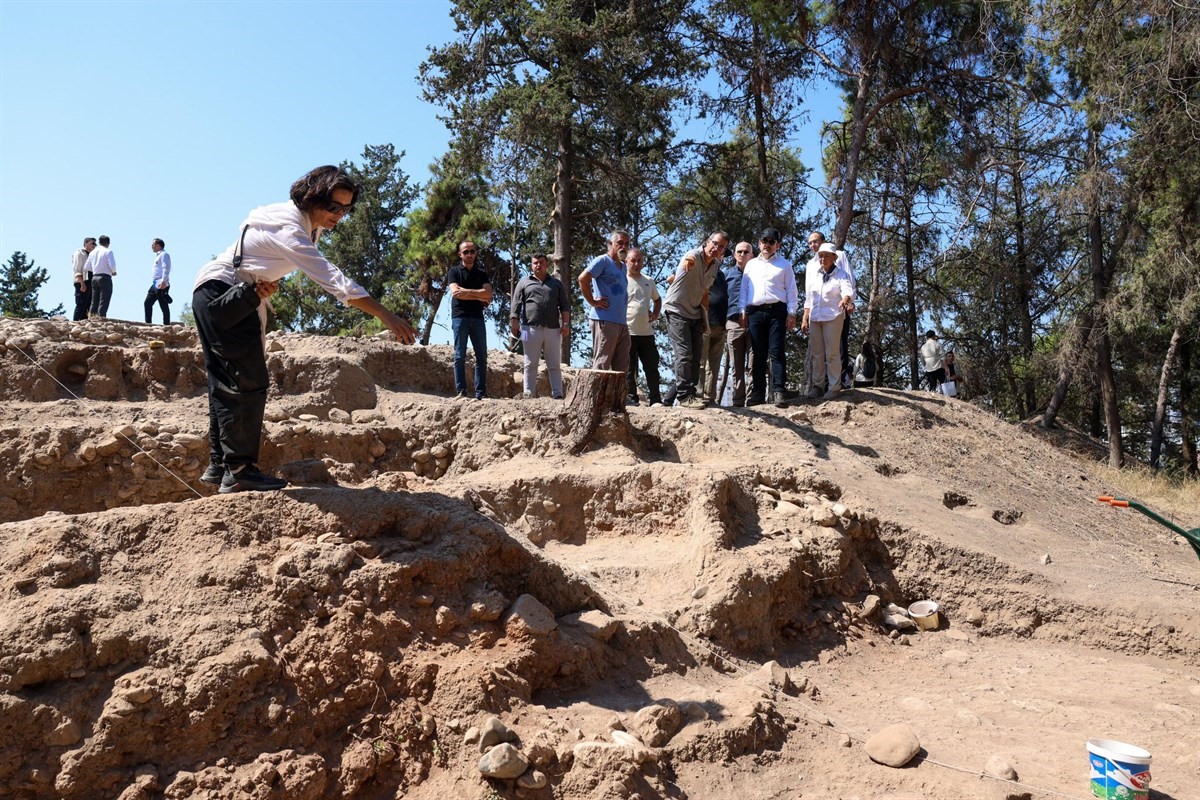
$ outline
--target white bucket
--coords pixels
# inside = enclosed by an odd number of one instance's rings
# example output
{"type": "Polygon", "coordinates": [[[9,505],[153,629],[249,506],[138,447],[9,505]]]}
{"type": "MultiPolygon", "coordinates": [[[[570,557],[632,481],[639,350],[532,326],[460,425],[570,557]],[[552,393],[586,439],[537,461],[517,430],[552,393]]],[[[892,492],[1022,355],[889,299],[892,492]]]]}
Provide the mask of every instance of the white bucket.
{"type": "Polygon", "coordinates": [[[1147,800],[1149,796],[1151,754],[1144,749],[1118,741],[1101,739],[1091,739],[1086,742],[1090,767],[1090,786],[1094,797],[1127,800],[1147,800]]]}
{"type": "Polygon", "coordinates": [[[936,630],[940,623],[938,602],[930,600],[924,600],[911,604],[908,609],[909,616],[913,619],[919,629],[926,630],[936,630]]]}

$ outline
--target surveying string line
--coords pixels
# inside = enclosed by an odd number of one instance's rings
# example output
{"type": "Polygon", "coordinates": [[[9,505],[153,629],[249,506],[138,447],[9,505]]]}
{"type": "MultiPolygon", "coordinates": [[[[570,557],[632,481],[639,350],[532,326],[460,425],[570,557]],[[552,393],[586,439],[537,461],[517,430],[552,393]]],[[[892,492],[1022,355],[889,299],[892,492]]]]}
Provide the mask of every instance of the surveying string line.
{"type": "MultiPolygon", "coordinates": [[[[157,459],[124,433],[117,431],[117,435],[124,439],[140,452],[144,454],[159,467],[174,478],[198,498],[202,499],[206,496],[199,492],[190,484],[157,459]]],[[[89,403],[86,398],[81,398],[49,372],[20,347],[14,348],[19,352],[32,364],[76,400],[82,402],[87,407],[89,403]]],[[[98,412],[94,412],[98,416],[98,412]]]]}

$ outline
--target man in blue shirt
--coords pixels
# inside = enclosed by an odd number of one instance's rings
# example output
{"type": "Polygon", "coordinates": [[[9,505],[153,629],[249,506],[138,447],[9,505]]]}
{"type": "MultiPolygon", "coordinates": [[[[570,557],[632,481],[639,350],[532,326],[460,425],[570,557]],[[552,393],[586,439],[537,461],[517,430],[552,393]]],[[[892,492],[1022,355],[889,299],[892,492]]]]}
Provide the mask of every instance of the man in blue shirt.
{"type": "Polygon", "coordinates": [[[578,280],[583,298],[592,308],[590,315],[593,338],[593,369],[624,372],[628,370],[631,344],[627,320],[627,279],[623,261],[630,244],[630,235],[624,230],[616,230],[609,234],[606,254],[594,258],[580,274],[578,280]]]}
{"type": "Polygon", "coordinates": [[[454,343],[454,376],[457,400],[468,398],[465,371],[467,343],[469,339],[475,354],[474,385],[474,399],[479,400],[486,398],[487,360],[487,337],[483,309],[492,301],[492,287],[487,274],[482,268],[475,265],[478,251],[474,243],[465,239],[458,246],[460,262],[452,267],[447,274],[447,281],[452,300],[452,328],[454,343]]]}

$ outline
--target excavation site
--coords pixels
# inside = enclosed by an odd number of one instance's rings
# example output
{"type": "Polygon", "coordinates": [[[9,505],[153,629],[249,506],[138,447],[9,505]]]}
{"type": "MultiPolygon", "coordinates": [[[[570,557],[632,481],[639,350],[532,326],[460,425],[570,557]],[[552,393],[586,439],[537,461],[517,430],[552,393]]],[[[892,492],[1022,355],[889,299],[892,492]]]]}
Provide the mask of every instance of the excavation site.
{"type": "MultiPolygon", "coordinates": [[[[455,400],[449,347],[403,346],[389,340],[270,333],[266,343],[271,382],[261,466],[291,482],[282,492],[220,494],[197,479],[209,461],[206,373],[194,329],[98,320],[79,322],[0,319],[0,794],[15,800],[390,799],[604,798],[938,800],[1091,797],[1088,740],[1127,742],[1152,754],[1149,789],[1126,796],[1170,800],[1200,799],[1200,560],[1185,539],[1140,514],[1096,501],[1125,493],[1090,461],[970,403],[928,393],[864,388],[823,403],[696,410],[638,407],[603,416],[593,431],[542,385],[539,399],[521,399],[520,357],[491,350],[487,401],[455,400]]],[[[1200,526],[1200,502],[1176,521],[1185,528],[1200,526]]],[[[565,369],[568,398],[580,372],[565,369]]]]}

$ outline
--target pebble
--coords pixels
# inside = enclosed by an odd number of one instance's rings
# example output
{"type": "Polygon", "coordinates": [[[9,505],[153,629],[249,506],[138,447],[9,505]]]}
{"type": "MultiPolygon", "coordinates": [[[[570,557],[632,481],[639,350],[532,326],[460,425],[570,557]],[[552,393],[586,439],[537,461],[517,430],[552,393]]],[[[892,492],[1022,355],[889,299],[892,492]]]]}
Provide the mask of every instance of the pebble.
{"type": "Polygon", "coordinates": [[[319,416],[312,414],[299,414],[297,417],[299,420],[307,422],[315,422],[319,421],[319,416]]]}
{"type": "Polygon", "coordinates": [[[786,515],[791,515],[799,513],[802,509],[794,503],[785,500],[781,500],[776,503],[775,510],[778,513],[786,515]]]}
{"type": "Polygon", "coordinates": [[[514,627],[521,628],[533,635],[546,635],[557,629],[557,623],[553,615],[548,608],[530,594],[523,594],[512,604],[505,622],[506,628],[514,627]]]}
{"type": "Polygon", "coordinates": [[[1040,560],[1041,564],[1048,565],[1052,563],[1052,559],[1051,555],[1047,553],[1042,556],[1040,560]]]}
{"type": "Polygon", "coordinates": [[[838,521],[838,517],[831,508],[823,506],[819,506],[811,509],[811,514],[813,522],[822,527],[835,527],[838,521]]]}
{"type": "Polygon", "coordinates": [[[420,449],[413,452],[412,455],[414,462],[423,464],[431,459],[432,453],[426,449],[420,449]]]}
{"type": "Polygon", "coordinates": [[[514,437],[510,435],[502,433],[497,433],[493,435],[493,440],[498,444],[502,444],[502,445],[510,443],[513,441],[514,437]]]}
{"type": "Polygon", "coordinates": [[[451,457],[451,451],[449,447],[444,444],[440,444],[431,448],[430,452],[435,459],[445,459],[451,457]]]}
{"type": "Polygon", "coordinates": [[[517,740],[517,735],[497,717],[489,716],[482,724],[479,729],[479,749],[481,753],[486,752],[495,745],[506,742],[511,742],[517,740]]]}
{"type": "Polygon", "coordinates": [[[642,741],[635,736],[623,730],[617,730],[613,729],[610,733],[612,739],[614,743],[624,746],[635,747],[639,747],[643,746],[642,741]]]}
{"type": "Polygon", "coordinates": [[[524,789],[535,790],[543,788],[547,785],[548,779],[546,775],[538,770],[534,769],[526,772],[519,777],[517,781],[517,787],[524,789]]]}
{"type": "Polygon", "coordinates": [[[958,650],[947,650],[942,653],[942,657],[947,660],[959,664],[964,664],[970,660],[970,656],[966,652],[958,650]]]}
{"type": "Polygon", "coordinates": [[[871,736],[865,744],[866,753],[873,761],[895,768],[902,767],[910,761],[920,752],[921,744],[909,724],[897,723],[886,727],[871,736]]]}
{"type": "Polygon", "coordinates": [[[342,409],[334,407],[330,409],[328,413],[328,418],[331,422],[340,423],[349,423],[351,420],[351,414],[342,409]]]}
{"type": "Polygon", "coordinates": [[[631,725],[631,732],[635,734],[646,744],[652,747],[660,747],[668,743],[682,725],[682,714],[678,705],[673,700],[663,699],[638,711],[631,725]]]}
{"type": "Polygon", "coordinates": [[[994,754],[988,758],[984,769],[984,773],[989,776],[1005,780],[1012,781],[1018,780],[1018,773],[1008,760],[1004,757],[998,754],[994,754]]]}
{"type": "Polygon", "coordinates": [[[528,762],[520,750],[508,743],[502,743],[491,748],[484,754],[479,763],[479,770],[484,776],[501,779],[512,779],[521,776],[528,767],[528,762]]]}

